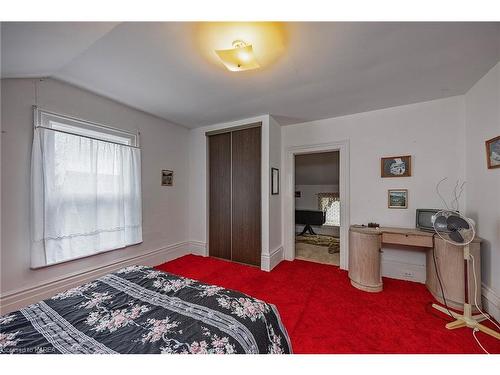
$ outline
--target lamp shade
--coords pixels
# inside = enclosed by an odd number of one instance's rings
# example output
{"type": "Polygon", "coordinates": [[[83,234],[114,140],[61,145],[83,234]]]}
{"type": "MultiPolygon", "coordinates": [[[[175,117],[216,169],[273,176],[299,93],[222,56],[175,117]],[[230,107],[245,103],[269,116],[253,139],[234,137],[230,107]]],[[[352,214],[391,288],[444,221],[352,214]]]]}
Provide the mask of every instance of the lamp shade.
{"type": "Polygon", "coordinates": [[[217,50],[215,52],[227,69],[231,71],[243,71],[255,69],[261,67],[257,61],[253,50],[252,45],[247,45],[236,40],[233,44],[234,48],[231,49],[217,50]]]}

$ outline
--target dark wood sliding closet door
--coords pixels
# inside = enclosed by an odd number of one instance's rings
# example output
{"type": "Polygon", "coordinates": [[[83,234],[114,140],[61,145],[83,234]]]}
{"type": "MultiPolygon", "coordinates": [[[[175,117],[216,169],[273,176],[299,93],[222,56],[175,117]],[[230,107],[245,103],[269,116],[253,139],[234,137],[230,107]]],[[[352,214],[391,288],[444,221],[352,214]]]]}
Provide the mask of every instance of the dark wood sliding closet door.
{"type": "Polygon", "coordinates": [[[209,136],[209,235],[209,252],[211,256],[228,259],[231,259],[231,133],[225,133],[209,136]]]}
{"type": "Polygon", "coordinates": [[[239,262],[260,266],[261,260],[261,127],[255,127],[232,132],[232,260],[239,262]]]}

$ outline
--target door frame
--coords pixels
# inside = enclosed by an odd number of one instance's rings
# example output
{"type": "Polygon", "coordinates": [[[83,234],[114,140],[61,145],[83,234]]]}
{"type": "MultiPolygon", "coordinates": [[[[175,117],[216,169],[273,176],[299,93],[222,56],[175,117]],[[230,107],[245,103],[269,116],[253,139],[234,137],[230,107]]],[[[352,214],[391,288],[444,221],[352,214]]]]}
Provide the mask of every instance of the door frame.
{"type": "Polygon", "coordinates": [[[350,219],[350,175],[349,140],[342,140],[334,142],[300,145],[287,147],[285,153],[285,180],[283,218],[283,224],[285,255],[285,259],[290,260],[295,260],[295,156],[303,154],[319,153],[335,151],[339,151],[339,190],[341,210],[340,221],[340,269],[348,270],[348,247],[350,219]]]}

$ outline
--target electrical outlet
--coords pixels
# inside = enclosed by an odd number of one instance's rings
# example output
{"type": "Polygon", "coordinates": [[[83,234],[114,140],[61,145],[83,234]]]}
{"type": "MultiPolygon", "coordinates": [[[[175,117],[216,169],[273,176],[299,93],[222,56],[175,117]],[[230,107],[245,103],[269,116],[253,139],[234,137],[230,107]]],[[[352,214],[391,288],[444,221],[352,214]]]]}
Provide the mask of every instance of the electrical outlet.
{"type": "Polygon", "coordinates": [[[403,271],[402,276],[406,279],[414,279],[415,277],[415,276],[414,272],[410,271],[403,271]]]}

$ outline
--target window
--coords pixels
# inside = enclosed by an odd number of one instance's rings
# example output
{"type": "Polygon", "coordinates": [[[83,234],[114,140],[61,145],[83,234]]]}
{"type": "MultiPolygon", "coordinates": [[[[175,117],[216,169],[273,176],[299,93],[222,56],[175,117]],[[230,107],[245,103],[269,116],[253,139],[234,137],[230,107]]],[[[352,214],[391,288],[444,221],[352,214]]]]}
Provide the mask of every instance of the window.
{"type": "Polygon", "coordinates": [[[31,257],[32,269],[123,247],[142,242],[141,169],[137,134],[131,133],[52,113],[35,110],[35,125],[32,155],[31,211],[32,225],[32,240],[31,257]]]}
{"type": "Polygon", "coordinates": [[[340,226],[340,200],[338,194],[334,193],[319,193],[318,196],[319,209],[326,213],[326,218],[325,225],[334,226],[340,226]]]}

